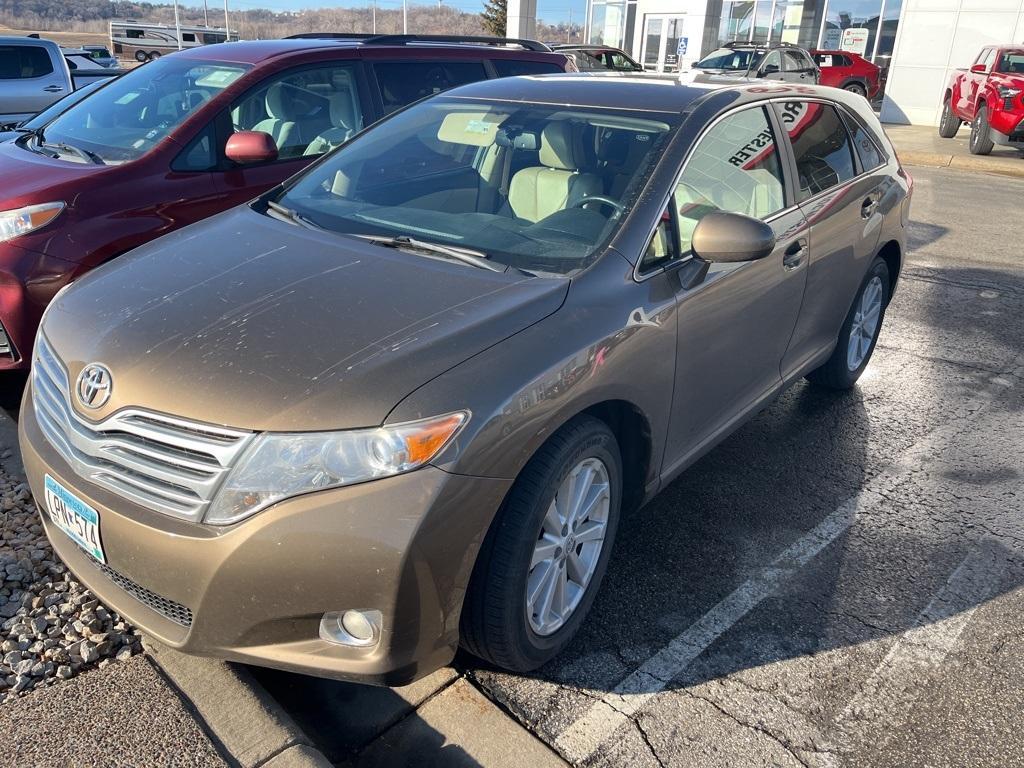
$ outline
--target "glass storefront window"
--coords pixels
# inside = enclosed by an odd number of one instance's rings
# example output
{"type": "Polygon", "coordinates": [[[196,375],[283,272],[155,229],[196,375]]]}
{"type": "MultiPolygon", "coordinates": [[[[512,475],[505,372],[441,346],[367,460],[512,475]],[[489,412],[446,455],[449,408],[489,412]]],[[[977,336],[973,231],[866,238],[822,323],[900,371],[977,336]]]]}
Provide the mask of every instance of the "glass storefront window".
{"type": "MultiPolygon", "coordinates": [[[[886,0],[885,4],[877,53],[878,60],[884,57],[887,62],[892,54],[901,11],[902,0],[886,0]]],[[[882,61],[875,60],[880,66],[882,61]]]]}
{"type": "Polygon", "coordinates": [[[719,26],[718,43],[719,47],[734,41],[746,41],[750,39],[755,6],[755,2],[723,2],[721,21],[719,26]]]}
{"type": "MultiPolygon", "coordinates": [[[[879,19],[881,12],[882,0],[830,0],[821,39],[821,48],[831,50],[840,49],[844,30],[849,29],[868,29],[864,50],[854,49],[870,61],[873,55],[879,19]]],[[[896,21],[900,16],[897,2],[896,13],[896,21]]]]}
{"type": "Polygon", "coordinates": [[[606,45],[623,48],[625,39],[626,0],[612,0],[605,2],[594,2],[592,6],[589,39],[589,44],[606,45]]]}

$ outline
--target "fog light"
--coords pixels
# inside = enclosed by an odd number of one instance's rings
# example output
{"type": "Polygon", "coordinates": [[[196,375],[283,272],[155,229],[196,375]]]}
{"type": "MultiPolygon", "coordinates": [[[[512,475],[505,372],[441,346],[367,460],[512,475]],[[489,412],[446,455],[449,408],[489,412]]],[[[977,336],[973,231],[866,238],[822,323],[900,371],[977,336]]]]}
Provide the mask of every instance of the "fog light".
{"type": "Polygon", "coordinates": [[[328,642],[350,646],[366,648],[375,645],[379,638],[382,616],[379,611],[368,611],[349,610],[342,612],[329,612],[324,614],[321,620],[319,631],[320,638],[328,642]]]}

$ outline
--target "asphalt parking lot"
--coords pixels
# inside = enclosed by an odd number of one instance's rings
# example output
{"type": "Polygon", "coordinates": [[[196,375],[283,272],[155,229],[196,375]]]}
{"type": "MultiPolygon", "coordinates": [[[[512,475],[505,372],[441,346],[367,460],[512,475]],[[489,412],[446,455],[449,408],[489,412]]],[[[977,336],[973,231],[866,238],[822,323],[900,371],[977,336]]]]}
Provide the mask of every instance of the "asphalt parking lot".
{"type": "MultiPolygon", "coordinates": [[[[461,657],[443,685],[468,682],[571,763],[588,766],[1009,766],[1024,763],[1024,737],[1018,723],[1024,704],[1024,643],[1019,628],[1024,602],[1024,344],[1024,261],[1006,223],[1020,200],[1020,180],[916,167],[911,252],[870,369],[854,392],[836,397],[799,384],[700,462],[644,509],[623,521],[602,593],[578,638],[563,655],[528,678],[490,670],[461,657]]],[[[354,734],[354,721],[380,703],[380,691],[287,674],[259,674],[332,761],[356,763],[374,733],[354,734]],[[324,712],[322,703],[344,700],[344,711],[324,712]]],[[[450,764],[452,752],[412,752],[407,764],[450,764]]]]}

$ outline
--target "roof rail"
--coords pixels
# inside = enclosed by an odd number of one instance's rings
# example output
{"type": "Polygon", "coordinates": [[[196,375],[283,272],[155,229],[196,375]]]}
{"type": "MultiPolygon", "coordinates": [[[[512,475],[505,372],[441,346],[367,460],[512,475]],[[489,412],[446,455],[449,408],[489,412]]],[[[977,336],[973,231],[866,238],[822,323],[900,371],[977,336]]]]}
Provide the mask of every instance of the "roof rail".
{"type": "Polygon", "coordinates": [[[787,42],[774,42],[738,41],[731,41],[721,46],[725,48],[754,47],[767,49],[782,48],[802,48],[799,45],[787,42]]]}
{"type": "Polygon", "coordinates": [[[374,36],[373,33],[350,33],[328,32],[308,32],[306,33],[299,33],[287,36],[284,39],[366,39],[374,36]]]}
{"type": "Polygon", "coordinates": [[[392,34],[394,35],[381,35],[365,37],[363,42],[368,45],[404,45],[424,42],[429,43],[446,43],[455,44],[462,43],[481,44],[498,46],[517,45],[527,50],[539,52],[551,52],[551,48],[543,43],[534,40],[511,38],[503,38],[483,36],[439,35],[392,34]]]}

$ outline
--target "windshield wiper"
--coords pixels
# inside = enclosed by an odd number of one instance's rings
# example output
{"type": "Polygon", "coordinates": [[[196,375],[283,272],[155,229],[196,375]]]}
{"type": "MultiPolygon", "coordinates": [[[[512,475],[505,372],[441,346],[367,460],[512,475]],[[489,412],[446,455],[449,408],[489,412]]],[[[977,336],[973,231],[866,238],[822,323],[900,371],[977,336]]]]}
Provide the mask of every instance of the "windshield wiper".
{"type": "Polygon", "coordinates": [[[474,266],[496,272],[504,272],[506,268],[488,260],[488,256],[482,252],[466,248],[451,246],[415,239],[406,235],[396,236],[386,236],[355,234],[354,236],[383,246],[411,250],[418,250],[423,252],[441,255],[474,266]]]}
{"type": "Polygon", "coordinates": [[[306,228],[314,230],[321,230],[322,228],[296,211],[273,201],[268,200],[267,203],[268,208],[280,217],[293,223],[306,228]]]}
{"type": "Polygon", "coordinates": [[[43,140],[41,129],[37,129],[34,133],[37,138],[38,147],[54,149],[66,153],[75,155],[81,159],[94,164],[106,165],[105,161],[96,153],[86,150],[61,142],[47,142],[43,140]]]}

